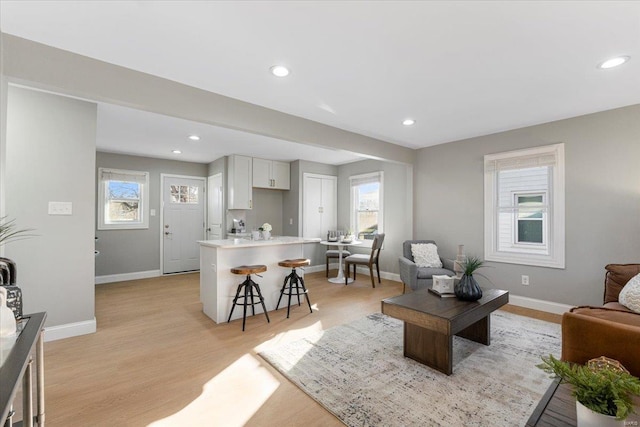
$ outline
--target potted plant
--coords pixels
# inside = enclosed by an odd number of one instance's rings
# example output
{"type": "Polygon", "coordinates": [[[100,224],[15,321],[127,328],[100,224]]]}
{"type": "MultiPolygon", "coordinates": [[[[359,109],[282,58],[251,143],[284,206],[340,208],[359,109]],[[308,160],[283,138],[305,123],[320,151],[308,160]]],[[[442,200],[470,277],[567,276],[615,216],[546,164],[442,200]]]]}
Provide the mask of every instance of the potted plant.
{"type": "Polygon", "coordinates": [[[576,398],[577,419],[579,427],[595,426],[624,425],[624,420],[630,414],[634,412],[632,397],[640,395],[640,380],[629,373],[619,362],[603,357],[591,360],[585,365],[580,365],[558,360],[551,355],[547,358],[542,357],[543,363],[537,366],[546,372],[551,373],[562,381],[570,384],[574,387],[573,394],[576,398]]]}
{"type": "Polygon", "coordinates": [[[269,223],[265,223],[260,227],[260,231],[262,231],[263,239],[265,240],[269,240],[271,236],[271,233],[272,227],[269,223]]]}
{"type": "Polygon", "coordinates": [[[483,267],[484,261],[483,261],[476,257],[468,257],[459,262],[459,264],[462,270],[463,274],[459,281],[454,285],[454,293],[460,300],[475,301],[482,297],[482,290],[473,276],[474,272],[479,268],[483,267]]]}

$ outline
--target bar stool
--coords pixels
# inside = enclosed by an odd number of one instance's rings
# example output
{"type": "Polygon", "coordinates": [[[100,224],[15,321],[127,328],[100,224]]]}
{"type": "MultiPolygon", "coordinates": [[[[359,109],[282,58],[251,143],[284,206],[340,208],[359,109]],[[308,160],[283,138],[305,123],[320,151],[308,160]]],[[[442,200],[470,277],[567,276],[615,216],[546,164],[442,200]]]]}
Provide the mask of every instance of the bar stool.
{"type": "Polygon", "coordinates": [[[298,305],[301,306],[300,295],[304,295],[308,304],[311,313],[313,313],[309,299],[307,290],[304,284],[303,278],[296,273],[296,268],[299,267],[310,265],[310,259],[294,259],[292,260],[285,260],[278,263],[279,266],[292,268],[291,273],[285,277],[276,309],[277,311],[283,295],[288,295],[287,319],[289,317],[291,298],[292,295],[296,295],[298,300],[298,305]]]}
{"type": "Polygon", "coordinates": [[[253,315],[255,316],[255,305],[261,304],[268,323],[271,323],[264,303],[264,299],[261,293],[259,285],[251,279],[251,274],[255,274],[267,271],[267,267],[264,265],[251,265],[249,266],[241,266],[230,269],[231,273],[246,275],[246,279],[238,286],[236,294],[233,300],[233,305],[228,320],[229,323],[236,305],[243,305],[243,317],[242,330],[245,331],[245,326],[247,310],[247,306],[251,306],[253,315]],[[244,287],[244,295],[240,294],[244,287]],[[242,302],[238,302],[238,298],[242,298],[242,302]],[[254,295],[254,288],[255,288],[257,295],[254,295]],[[257,296],[258,301],[254,300],[257,296]]]}

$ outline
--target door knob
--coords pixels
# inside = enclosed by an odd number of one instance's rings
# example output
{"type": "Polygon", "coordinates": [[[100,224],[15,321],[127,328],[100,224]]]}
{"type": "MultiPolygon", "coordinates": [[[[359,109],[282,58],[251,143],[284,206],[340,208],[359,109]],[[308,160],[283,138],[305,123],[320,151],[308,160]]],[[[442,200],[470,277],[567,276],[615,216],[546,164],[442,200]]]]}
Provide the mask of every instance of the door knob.
{"type": "Polygon", "coordinates": [[[171,235],[172,233],[167,231],[163,234],[167,235],[171,235]]]}

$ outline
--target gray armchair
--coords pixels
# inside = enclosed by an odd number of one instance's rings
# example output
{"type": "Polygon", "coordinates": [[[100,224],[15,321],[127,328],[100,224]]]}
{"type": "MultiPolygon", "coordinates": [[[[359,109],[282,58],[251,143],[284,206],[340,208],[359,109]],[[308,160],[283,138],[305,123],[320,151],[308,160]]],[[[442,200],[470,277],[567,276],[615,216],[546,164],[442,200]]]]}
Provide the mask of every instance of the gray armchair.
{"type": "Polygon", "coordinates": [[[403,283],[403,294],[408,286],[413,290],[417,290],[431,287],[433,282],[432,275],[447,275],[451,276],[455,275],[453,270],[454,266],[454,261],[440,258],[444,267],[440,268],[417,267],[414,261],[411,250],[411,244],[422,243],[430,243],[437,244],[432,240],[408,240],[403,242],[403,256],[399,258],[399,263],[400,277],[403,283]]]}

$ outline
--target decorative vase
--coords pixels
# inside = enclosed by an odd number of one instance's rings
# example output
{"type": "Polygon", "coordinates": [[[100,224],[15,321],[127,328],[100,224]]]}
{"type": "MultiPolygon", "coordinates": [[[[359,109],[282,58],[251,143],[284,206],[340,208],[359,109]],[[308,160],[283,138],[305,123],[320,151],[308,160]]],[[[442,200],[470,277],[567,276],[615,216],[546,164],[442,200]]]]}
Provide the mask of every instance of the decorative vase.
{"type": "Polygon", "coordinates": [[[269,240],[271,238],[271,234],[270,231],[262,231],[262,235],[264,240],[269,240]]]}
{"type": "Polygon", "coordinates": [[[18,320],[22,318],[22,290],[16,285],[17,273],[17,268],[15,262],[8,258],[0,257],[0,284],[6,291],[6,304],[9,309],[11,309],[14,314],[15,319],[18,320]]]}
{"type": "Polygon", "coordinates": [[[601,414],[593,411],[576,400],[576,418],[578,427],[617,427],[624,426],[624,420],[618,420],[613,416],[601,414]]]}
{"type": "Polygon", "coordinates": [[[482,291],[480,287],[477,282],[472,275],[468,275],[464,274],[460,280],[454,287],[454,292],[457,298],[461,300],[470,301],[476,301],[482,297],[482,291]]]}
{"type": "Polygon", "coordinates": [[[0,337],[11,337],[15,335],[16,331],[16,320],[13,312],[7,305],[7,292],[4,287],[0,287],[0,337]]]}

